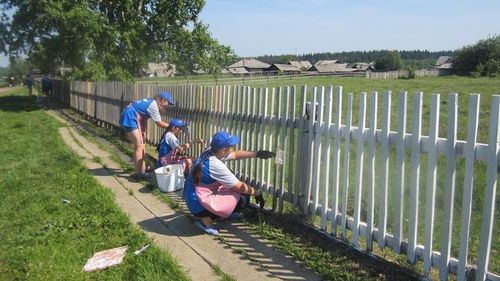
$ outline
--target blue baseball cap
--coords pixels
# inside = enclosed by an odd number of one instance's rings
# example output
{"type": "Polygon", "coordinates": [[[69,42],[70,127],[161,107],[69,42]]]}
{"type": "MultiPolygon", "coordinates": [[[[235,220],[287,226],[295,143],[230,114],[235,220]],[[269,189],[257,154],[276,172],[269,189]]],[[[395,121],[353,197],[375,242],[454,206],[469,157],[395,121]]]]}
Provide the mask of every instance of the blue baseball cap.
{"type": "Polygon", "coordinates": [[[211,145],[212,148],[216,148],[218,149],[227,147],[239,144],[240,140],[240,136],[231,135],[228,133],[224,131],[220,131],[213,135],[210,146],[211,145]]]}
{"type": "Polygon", "coordinates": [[[161,96],[159,97],[168,101],[169,105],[175,105],[173,98],[170,92],[164,91],[165,92],[160,92],[159,96],[161,96]]]}
{"type": "Polygon", "coordinates": [[[179,128],[188,126],[188,123],[185,122],[179,119],[172,119],[169,123],[170,126],[179,127],[179,128]]]}

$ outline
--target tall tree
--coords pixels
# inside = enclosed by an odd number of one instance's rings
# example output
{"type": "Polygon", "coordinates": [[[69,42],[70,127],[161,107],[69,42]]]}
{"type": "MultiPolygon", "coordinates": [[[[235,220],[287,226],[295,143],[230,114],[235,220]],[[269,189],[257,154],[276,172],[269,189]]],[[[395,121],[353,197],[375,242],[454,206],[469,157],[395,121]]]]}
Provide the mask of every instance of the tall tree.
{"type": "Polygon", "coordinates": [[[381,70],[398,70],[402,68],[403,66],[400,53],[397,51],[392,51],[390,52],[389,52],[383,57],[375,61],[375,68],[381,70]]]}
{"type": "Polygon", "coordinates": [[[112,1],[92,0],[88,1],[80,0],[0,0],[3,13],[1,18],[0,33],[0,49],[11,55],[27,54],[29,60],[41,70],[45,72],[53,72],[60,65],[72,68],[71,78],[99,80],[115,80],[128,79],[139,74],[141,70],[149,61],[165,61],[181,65],[186,69],[191,69],[193,64],[209,64],[216,72],[234,52],[228,47],[222,46],[210,35],[207,27],[199,21],[198,16],[204,5],[204,0],[128,0],[112,1]],[[7,15],[7,10],[14,11],[12,18],[7,15]],[[203,46],[193,50],[188,46],[203,46]],[[190,58],[189,64],[183,59],[190,58]]]}

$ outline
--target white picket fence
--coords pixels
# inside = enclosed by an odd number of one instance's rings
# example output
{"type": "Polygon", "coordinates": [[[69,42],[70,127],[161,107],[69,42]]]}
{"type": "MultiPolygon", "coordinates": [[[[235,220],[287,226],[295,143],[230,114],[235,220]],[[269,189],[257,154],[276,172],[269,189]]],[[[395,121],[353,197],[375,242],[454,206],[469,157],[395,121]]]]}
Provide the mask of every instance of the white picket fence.
{"type": "MultiPolygon", "coordinates": [[[[442,100],[438,93],[430,97],[429,117],[424,116],[426,106],[423,92],[412,95],[411,115],[408,106],[409,94],[403,91],[395,96],[390,92],[361,94],[343,93],[342,86],[310,87],[253,88],[246,86],[192,86],[188,85],[163,87],[132,84],[72,82],[56,88],[56,97],[88,115],[113,112],[110,117],[94,117],[111,124],[117,124],[116,115],[130,100],[153,95],[162,90],[171,90],[177,105],[167,110],[167,119],[182,118],[190,123],[191,138],[201,137],[206,139],[221,129],[242,137],[238,149],[251,150],[265,149],[284,152],[284,165],[258,159],[230,162],[229,166],[242,179],[273,194],[272,209],[282,213],[286,204],[298,207],[306,214],[319,217],[319,227],[333,236],[350,241],[354,247],[363,247],[370,252],[375,242],[379,249],[391,248],[396,253],[406,254],[410,264],[423,260],[423,275],[428,276],[433,266],[439,270],[440,279],[447,280],[450,272],[457,275],[458,280],[465,280],[473,274],[476,280],[500,280],[498,273],[489,271],[491,261],[500,258],[498,245],[493,252],[494,242],[500,241],[498,226],[495,232],[495,205],[498,175],[500,96],[491,96],[490,101],[488,143],[479,143],[480,96],[476,94],[469,95],[468,124],[466,141],[457,138],[459,111],[457,94],[447,95],[446,121],[440,120],[442,100]],[[445,137],[439,135],[440,121],[446,128],[445,137]],[[103,95],[122,102],[100,101],[103,95]],[[407,129],[407,118],[412,117],[411,130],[407,129]],[[392,103],[394,96],[398,99],[397,108],[392,103]],[[425,136],[422,130],[428,127],[429,136],[425,136]],[[393,120],[397,121],[396,127],[390,124],[393,120]],[[475,225],[480,218],[480,229],[475,225]]],[[[161,132],[149,125],[148,139],[156,143],[161,132]]],[[[194,147],[193,155],[199,154],[203,147],[194,147]]]]}

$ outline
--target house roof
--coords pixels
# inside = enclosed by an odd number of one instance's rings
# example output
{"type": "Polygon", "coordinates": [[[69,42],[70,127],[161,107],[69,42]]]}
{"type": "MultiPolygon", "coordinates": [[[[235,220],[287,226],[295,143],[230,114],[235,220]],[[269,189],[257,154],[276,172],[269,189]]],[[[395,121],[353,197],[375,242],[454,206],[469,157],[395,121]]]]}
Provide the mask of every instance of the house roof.
{"type": "Polygon", "coordinates": [[[174,64],[170,64],[166,62],[161,62],[163,63],[148,63],[147,68],[144,68],[143,71],[144,72],[148,75],[155,75],[159,77],[163,77],[173,75],[175,72],[175,66],[174,64]]]}
{"type": "Polygon", "coordinates": [[[449,62],[449,60],[452,58],[449,56],[440,56],[437,60],[435,64],[435,66],[439,66],[449,62]]]}
{"type": "Polygon", "coordinates": [[[289,61],[288,64],[297,66],[298,67],[302,69],[302,68],[304,69],[308,69],[313,65],[308,61],[289,61]]]}
{"type": "Polygon", "coordinates": [[[237,67],[229,68],[230,67],[226,68],[227,71],[232,74],[247,74],[249,73],[246,68],[242,67],[237,67]]]}
{"type": "Polygon", "coordinates": [[[255,59],[250,58],[248,59],[245,58],[234,63],[227,67],[228,69],[230,68],[234,68],[243,67],[249,69],[263,69],[268,68],[271,66],[268,64],[255,59]]]}
{"type": "Polygon", "coordinates": [[[436,68],[441,69],[451,69],[452,67],[452,63],[445,63],[440,65],[436,68]]]}
{"type": "Polygon", "coordinates": [[[299,73],[301,69],[298,66],[289,64],[274,64],[269,68],[276,68],[281,71],[299,71],[299,73]]]}
{"type": "Polygon", "coordinates": [[[317,61],[314,65],[316,66],[317,65],[325,65],[334,64],[338,63],[338,60],[321,60],[317,61]]]}
{"type": "Polygon", "coordinates": [[[320,73],[340,72],[350,72],[358,70],[354,68],[349,68],[348,69],[347,64],[340,64],[334,63],[336,64],[316,65],[313,66],[308,70],[313,71],[317,71],[320,73]]]}
{"type": "Polygon", "coordinates": [[[374,69],[373,65],[372,63],[358,62],[357,63],[351,64],[350,64],[346,67],[356,68],[354,69],[365,71],[369,69],[374,69]]]}

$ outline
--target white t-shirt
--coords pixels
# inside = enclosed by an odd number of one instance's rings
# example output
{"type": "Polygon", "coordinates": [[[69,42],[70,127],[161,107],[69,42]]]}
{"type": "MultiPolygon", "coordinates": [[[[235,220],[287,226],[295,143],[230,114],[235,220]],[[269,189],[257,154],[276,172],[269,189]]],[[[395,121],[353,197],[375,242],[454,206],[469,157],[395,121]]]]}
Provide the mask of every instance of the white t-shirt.
{"type": "Polygon", "coordinates": [[[149,115],[150,115],[151,119],[155,121],[155,122],[160,121],[161,121],[161,118],[158,105],[157,106],[156,100],[153,100],[146,110],[149,115]]]}
{"type": "Polygon", "coordinates": [[[170,146],[171,149],[175,149],[176,147],[180,146],[180,143],[176,136],[171,132],[167,132],[165,135],[165,140],[166,144],[170,146]]]}
{"type": "MultiPolygon", "coordinates": [[[[211,177],[225,187],[229,189],[231,188],[239,182],[239,180],[227,167],[222,160],[218,159],[217,157],[212,155],[209,159],[209,172],[211,177]]],[[[231,157],[228,157],[224,160],[231,160],[231,157]]]]}

